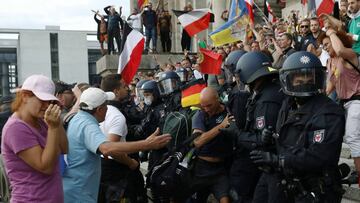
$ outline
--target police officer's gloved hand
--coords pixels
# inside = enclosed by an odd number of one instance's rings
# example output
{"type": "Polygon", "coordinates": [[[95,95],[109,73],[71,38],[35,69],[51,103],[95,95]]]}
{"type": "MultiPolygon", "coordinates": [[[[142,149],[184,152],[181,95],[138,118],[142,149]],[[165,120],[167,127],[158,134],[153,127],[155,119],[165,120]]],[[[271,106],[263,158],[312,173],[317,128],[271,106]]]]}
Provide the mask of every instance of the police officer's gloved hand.
{"type": "Polygon", "coordinates": [[[269,152],[265,152],[260,150],[254,150],[250,152],[250,159],[256,164],[262,164],[271,166],[275,168],[279,167],[279,158],[278,156],[274,154],[269,152]]]}
{"type": "Polygon", "coordinates": [[[226,128],[219,129],[219,130],[221,133],[234,139],[237,137],[238,137],[238,135],[240,131],[236,125],[235,121],[230,121],[230,125],[226,128]]]}
{"type": "Polygon", "coordinates": [[[273,129],[270,125],[269,127],[264,129],[262,132],[261,137],[261,141],[264,146],[272,145],[274,143],[273,132],[274,134],[273,129]]]}

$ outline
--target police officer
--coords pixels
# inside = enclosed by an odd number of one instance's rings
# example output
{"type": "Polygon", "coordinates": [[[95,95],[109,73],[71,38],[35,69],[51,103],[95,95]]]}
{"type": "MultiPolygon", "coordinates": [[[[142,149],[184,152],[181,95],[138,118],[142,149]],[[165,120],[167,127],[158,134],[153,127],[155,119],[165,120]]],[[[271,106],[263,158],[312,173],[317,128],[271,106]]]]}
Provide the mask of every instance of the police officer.
{"type": "MultiPolygon", "coordinates": [[[[241,50],[235,50],[231,52],[230,52],[226,59],[225,60],[224,65],[226,72],[225,70],[227,80],[226,82],[230,84],[233,83],[233,77],[236,72],[236,69],[237,63],[241,56],[248,52],[241,50]]],[[[241,85],[244,86],[244,84],[241,85]]]]}
{"type": "Polygon", "coordinates": [[[144,100],[142,92],[141,87],[145,82],[150,81],[148,80],[144,79],[146,80],[141,80],[136,84],[135,93],[136,94],[135,103],[136,105],[141,106],[143,105],[143,98],[144,100]]]}
{"type": "Polygon", "coordinates": [[[231,52],[230,53],[225,61],[225,66],[232,71],[232,72],[235,76],[236,80],[236,84],[232,89],[228,97],[227,107],[232,115],[234,116],[236,122],[237,128],[241,129],[245,126],[246,116],[246,108],[245,108],[248,98],[250,94],[248,91],[244,90],[245,86],[240,80],[239,74],[240,70],[236,66],[239,59],[246,53],[248,52],[240,50],[236,50],[231,52]]]}
{"type": "MultiPolygon", "coordinates": [[[[144,105],[144,110],[145,118],[141,121],[142,123],[143,133],[146,137],[151,135],[156,129],[158,127],[162,126],[163,124],[163,119],[165,115],[165,106],[162,101],[160,97],[160,94],[158,89],[157,82],[152,80],[149,80],[142,85],[141,90],[143,91],[144,99],[145,107],[144,105]]],[[[149,167],[152,165],[152,160],[150,160],[149,167]]]]}
{"type": "Polygon", "coordinates": [[[158,85],[160,94],[163,99],[165,106],[166,112],[171,112],[180,110],[181,106],[181,96],[180,87],[181,85],[180,78],[176,72],[172,71],[165,71],[159,78],[158,85]]]}
{"type": "Polygon", "coordinates": [[[251,160],[249,155],[250,151],[256,148],[264,147],[265,144],[271,146],[271,142],[262,142],[262,133],[264,130],[275,126],[276,124],[278,114],[284,95],[280,90],[280,85],[278,81],[278,71],[271,67],[271,61],[267,56],[260,52],[249,52],[240,57],[236,68],[239,73],[240,79],[242,82],[250,87],[251,94],[246,104],[246,121],[242,124],[243,128],[239,131],[234,122],[229,127],[223,131],[237,138],[239,142],[234,156],[234,160],[231,168],[230,175],[231,184],[237,194],[238,198],[235,198],[234,202],[251,202],[255,188],[261,174],[261,172],[251,160]]]}
{"type": "MultiPolygon", "coordinates": [[[[140,89],[144,97],[144,105],[145,103],[144,110],[145,118],[141,122],[142,133],[147,137],[156,130],[156,128],[163,126],[165,113],[165,106],[162,101],[157,83],[157,82],[153,80],[149,80],[142,85],[140,89]]],[[[167,148],[163,148],[158,150],[152,150],[150,153],[149,158],[148,171],[152,168],[157,161],[161,159],[163,155],[167,152],[167,148]]],[[[151,189],[153,202],[157,203],[158,202],[168,201],[166,197],[162,197],[151,189]]],[[[141,155],[142,160],[146,160],[144,158],[148,153],[144,151],[141,155]]]]}
{"type": "Polygon", "coordinates": [[[279,171],[278,173],[269,174],[267,178],[273,181],[268,181],[267,190],[263,188],[258,197],[258,187],[255,194],[255,202],[341,202],[342,190],[337,166],[341,150],[345,124],[344,112],[340,107],[323,94],[324,86],[326,78],[324,69],[319,59],[310,52],[301,51],[293,54],[285,60],[283,67],[280,71],[280,77],[281,85],[285,93],[291,97],[285,100],[279,114],[277,125],[278,139],[277,154],[260,150],[252,151],[251,158],[255,163],[268,165],[279,171]]]}
{"type": "Polygon", "coordinates": [[[190,74],[188,70],[184,68],[180,68],[175,71],[178,76],[179,76],[180,80],[182,86],[186,84],[189,80],[189,78],[190,74]]]}

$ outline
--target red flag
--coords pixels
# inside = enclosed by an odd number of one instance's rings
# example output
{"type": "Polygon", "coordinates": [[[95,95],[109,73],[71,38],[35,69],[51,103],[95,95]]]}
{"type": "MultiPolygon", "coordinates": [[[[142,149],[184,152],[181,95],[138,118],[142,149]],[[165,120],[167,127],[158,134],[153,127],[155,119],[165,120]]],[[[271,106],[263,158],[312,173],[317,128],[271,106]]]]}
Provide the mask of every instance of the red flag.
{"type": "Polygon", "coordinates": [[[315,0],[316,12],[317,16],[319,16],[323,13],[330,14],[333,12],[333,8],[335,3],[334,4],[334,0],[315,0]]]}
{"type": "Polygon", "coordinates": [[[218,75],[221,73],[222,55],[206,49],[200,48],[200,61],[201,61],[199,65],[200,65],[201,72],[205,74],[213,74],[218,75]]]}
{"type": "Polygon", "coordinates": [[[144,37],[141,33],[137,31],[132,29],[127,23],[125,23],[123,33],[123,39],[120,50],[119,62],[118,69],[118,73],[121,74],[121,75],[124,80],[126,84],[130,84],[133,78],[136,73],[141,61],[142,53],[142,52],[144,48],[144,37]]]}

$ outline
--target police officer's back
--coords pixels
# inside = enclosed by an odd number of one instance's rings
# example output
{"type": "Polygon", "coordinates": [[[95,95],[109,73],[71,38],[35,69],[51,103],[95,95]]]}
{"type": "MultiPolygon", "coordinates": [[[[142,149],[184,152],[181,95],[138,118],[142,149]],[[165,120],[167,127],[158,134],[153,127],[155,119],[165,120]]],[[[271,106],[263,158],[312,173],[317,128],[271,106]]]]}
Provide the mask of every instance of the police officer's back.
{"type": "Polygon", "coordinates": [[[341,202],[341,189],[340,178],[337,167],[340,154],[345,124],[344,112],[338,105],[333,102],[322,93],[326,76],[320,61],[316,56],[308,52],[301,51],[293,54],[287,58],[280,72],[280,76],[281,84],[285,93],[291,97],[284,101],[277,124],[277,130],[279,135],[278,142],[277,155],[268,152],[260,151],[255,151],[251,152],[251,157],[255,163],[262,164],[266,164],[281,172],[271,174],[267,177],[272,180],[268,185],[272,192],[266,194],[266,190],[262,190],[265,194],[256,193],[255,197],[262,197],[253,202],[341,202]]]}

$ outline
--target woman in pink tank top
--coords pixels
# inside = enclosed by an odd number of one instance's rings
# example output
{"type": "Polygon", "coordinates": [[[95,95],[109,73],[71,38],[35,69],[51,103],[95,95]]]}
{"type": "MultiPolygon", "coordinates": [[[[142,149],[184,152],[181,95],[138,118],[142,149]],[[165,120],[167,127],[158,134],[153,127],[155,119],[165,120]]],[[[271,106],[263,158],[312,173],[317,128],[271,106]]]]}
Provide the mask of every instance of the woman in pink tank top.
{"type": "MultiPolygon", "coordinates": [[[[352,48],[352,38],[342,31],[337,31],[331,27],[329,23],[325,21],[326,34],[322,32],[317,41],[324,46],[322,47],[329,53],[330,57],[327,62],[328,77],[328,81],[326,89],[326,93],[329,94],[334,90],[336,91],[337,95],[344,107],[346,115],[346,124],[345,129],[344,142],[349,145],[358,176],[359,177],[360,169],[360,128],[357,126],[360,126],[360,66],[358,57],[352,48]]],[[[357,179],[360,187],[360,178],[357,179]]]]}

